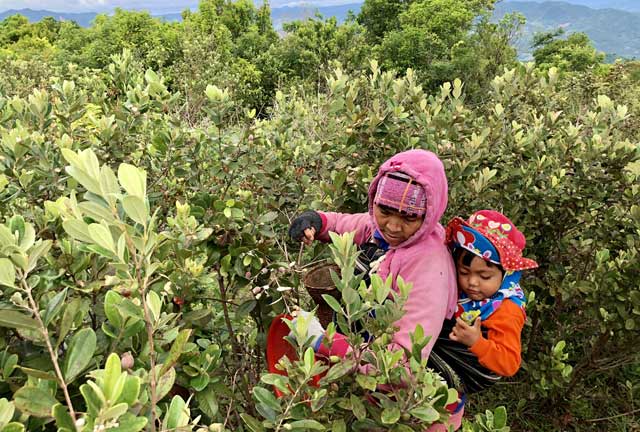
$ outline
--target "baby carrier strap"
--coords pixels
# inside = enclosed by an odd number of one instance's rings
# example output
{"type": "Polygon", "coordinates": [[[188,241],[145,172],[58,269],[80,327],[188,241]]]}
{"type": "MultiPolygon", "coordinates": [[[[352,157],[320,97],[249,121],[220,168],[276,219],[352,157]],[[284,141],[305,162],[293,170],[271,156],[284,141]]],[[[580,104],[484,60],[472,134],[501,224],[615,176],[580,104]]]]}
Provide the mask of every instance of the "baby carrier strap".
{"type": "Polygon", "coordinates": [[[373,241],[374,237],[373,236],[367,241],[359,246],[359,253],[356,259],[355,267],[354,271],[355,275],[363,275],[363,279],[368,286],[370,283],[370,275],[373,263],[378,262],[386,253],[386,249],[373,241]]]}

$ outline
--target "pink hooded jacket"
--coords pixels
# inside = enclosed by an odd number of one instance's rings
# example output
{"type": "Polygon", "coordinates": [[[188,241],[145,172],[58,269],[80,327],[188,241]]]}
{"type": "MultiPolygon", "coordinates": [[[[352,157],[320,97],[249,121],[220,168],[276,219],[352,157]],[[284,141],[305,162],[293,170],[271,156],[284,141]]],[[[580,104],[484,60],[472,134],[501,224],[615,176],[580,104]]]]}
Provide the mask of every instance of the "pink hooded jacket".
{"type": "MultiPolygon", "coordinates": [[[[395,247],[390,247],[378,271],[378,275],[385,279],[389,274],[393,275],[393,287],[397,292],[396,278],[399,274],[406,282],[411,282],[413,286],[405,306],[405,315],[394,325],[400,329],[394,334],[391,348],[396,350],[399,346],[410,349],[411,345],[410,333],[414,332],[417,323],[423,327],[425,335],[430,335],[431,339],[421,354],[426,358],[429,354],[440,332],[445,318],[451,318],[455,311],[457,299],[456,274],[452,257],[445,244],[445,232],[439,221],[447,206],[448,187],[443,165],[434,153],[423,150],[411,150],[397,154],[385,162],[380,168],[369,189],[369,213],[347,214],[327,212],[320,213],[323,223],[322,229],[318,236],[320,241],[329,241],[328,232],[342,233],[355,231],[355,243],[360,244],[368,241],[378,227],[373,214],[373,203],[379,179],[387,172],[401,171],[413,177],[425,189],[427,206],[425,218],[420,228],[407,240],[395,247]]],[[[330,352],[322,345],[319,352],[323,354],[343,355],[347,352],[346,342],[336,339],[330,352]]]]}

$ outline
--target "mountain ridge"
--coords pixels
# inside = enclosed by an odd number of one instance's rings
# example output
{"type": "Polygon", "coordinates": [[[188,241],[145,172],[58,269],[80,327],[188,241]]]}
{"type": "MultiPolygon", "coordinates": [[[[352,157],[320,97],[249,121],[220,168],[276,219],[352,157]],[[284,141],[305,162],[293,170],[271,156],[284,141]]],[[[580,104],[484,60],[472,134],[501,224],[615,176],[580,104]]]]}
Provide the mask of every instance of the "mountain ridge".
{"type": "MultiPolygon", "coordinates": [[[[580,3],[587,3],[596,6],[611,3],[618,3],[628,6],[631,2],[623,0],[576,0],[550,1],[532,0],[505,0],[495,5],[494,20],[498,20],[507,13],[519,12],[528,18],[522,36],[515,44],[522,60],[530,60],[532,53],[531,42],[535,32],[551,31],[563,26],[567,32],[584,32],[589,36],[598,50],[628,58],[640,58],[640,13],[617,9],[605,8],[596,9],[580,3]],[[616,28],[615,33],[609,30],[616,28]]],[[[276,29],[280,30],[285,22],[313,17],[317,12],[326,17],[335,16],[339,23],[346,19],[350,10],[357,14],[362,3],[354,0],[350,3],[317,7],[313,2],[303,2],[308,5],[293,5],[301,2],[280,0],[281,6],[272,7],[272,20],[276,29]]],[[[23,9],[15,10],[0,12],[0,21],[12,14],[21,13],[31,21],[37,21],[47,16],[53,16],[58,19],[75,21],[84,28],[90,26],[97,13],[67,13],[44,10],[23,9]]],[[[169,21],[181,21],[181,13],[157,14],[152,16],[169,21]]],[[[640,1],[636,2],[640,11],[640,1]]]]}

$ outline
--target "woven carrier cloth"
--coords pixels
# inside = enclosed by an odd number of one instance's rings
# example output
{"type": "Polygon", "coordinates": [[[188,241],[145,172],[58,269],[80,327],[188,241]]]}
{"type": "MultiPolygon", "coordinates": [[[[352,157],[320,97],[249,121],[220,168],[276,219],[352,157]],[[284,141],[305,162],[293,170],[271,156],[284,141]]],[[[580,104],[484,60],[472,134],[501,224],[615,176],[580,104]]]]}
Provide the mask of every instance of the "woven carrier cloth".
{"type": "MultiPolygon", "coordinates": [[[[449,339],[449,335],[455,325],[455,320],[444,320],[443,328],[435,343],[428,360],[427,366],[440,374],[445,380],[450,388],[454,388],[460,392],[465,393],[473,393],[478,392],[491,386],[502,378],[480,364],[476,356],[464,345],[458,342],[449,339]]],[[[487,330],[483,329],[483,336],[486,337],[487,330]]]]}

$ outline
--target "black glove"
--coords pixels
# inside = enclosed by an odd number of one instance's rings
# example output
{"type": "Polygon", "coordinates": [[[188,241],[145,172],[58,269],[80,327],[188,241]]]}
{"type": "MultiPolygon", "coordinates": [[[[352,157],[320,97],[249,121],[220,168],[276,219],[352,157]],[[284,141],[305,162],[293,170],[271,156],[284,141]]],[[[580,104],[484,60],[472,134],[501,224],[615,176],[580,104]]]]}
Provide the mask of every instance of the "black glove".
{"type": "Polygon", "coordinates": [[[309,228],[315,228],[317,234],[321,232],[322,228],[322,220],[319,214],[315,211],[306,211],[294,219],[289,228],[289,235],[293,240],[298,241],[302,241],[304,237],[304,231],[309,228]]]}

